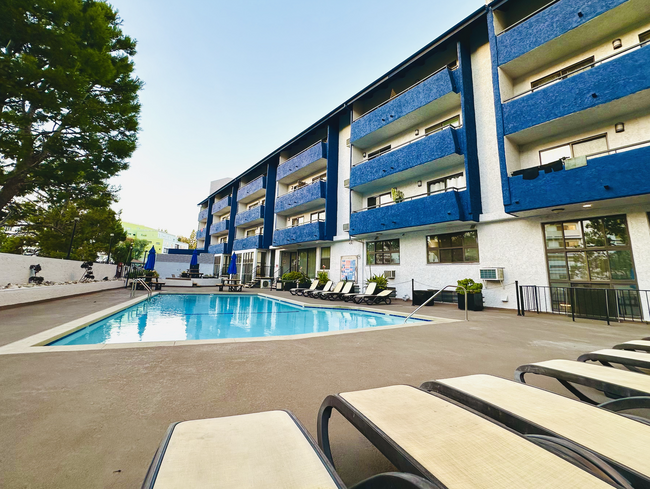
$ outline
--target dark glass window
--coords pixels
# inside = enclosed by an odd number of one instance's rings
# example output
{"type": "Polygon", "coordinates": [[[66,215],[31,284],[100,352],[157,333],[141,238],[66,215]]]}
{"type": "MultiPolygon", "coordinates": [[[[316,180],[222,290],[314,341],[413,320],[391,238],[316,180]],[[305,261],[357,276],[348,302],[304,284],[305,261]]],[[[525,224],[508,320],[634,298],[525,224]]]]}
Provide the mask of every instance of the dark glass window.
{"type": "Polygon", "coordinates": [[[531,87],[533,89],[551,82],[557,80],[567,77],[567,75],[586,68],[593,63],[595,58],[592,56],[579,62],[562,69],[531,82],[531,87]]]}
{"type": "Polygon", "coordinates": [[[400,246],[399,239],[389,240],[370,242],[367,243],[367,263],[370,265],[380,264],[378,265],[394,265],[400,263],[400,246]]]}
{"type": "Polygon", "coordinates": [[[427,263],[452,263],[475,262],[479,262],[477,231],[466,231],[468,232],[428,236],[427,239],[427,263]]]}
{"type": "Polygon", "coordinates": [[[320,267],[322,270],[326,270],[330,269],[330,251],[331,251],[330,247],[322,247],[321,250],[321,256],[320,267]]]}

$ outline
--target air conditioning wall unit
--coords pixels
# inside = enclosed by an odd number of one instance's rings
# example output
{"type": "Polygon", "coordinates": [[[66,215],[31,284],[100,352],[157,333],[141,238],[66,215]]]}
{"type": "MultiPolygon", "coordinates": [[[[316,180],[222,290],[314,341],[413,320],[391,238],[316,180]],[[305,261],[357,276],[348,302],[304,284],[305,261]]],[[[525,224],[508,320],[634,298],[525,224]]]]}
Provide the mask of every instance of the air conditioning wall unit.
{"type": "Polygon", "coordinates": [[[342,226],[342,230],[345,231],[349,231],[349,223],[344,223],[342,226]]]}
{"type": "Polygon", "coordinates": [[[504,267],[494,267],[492,268],[480,268],[480,279],[490,281],[504,281],[504,267]]]}
{"type": "Polygon", "coordinates": [[[260,282],[260,288],[270,288],[272,283],[272,279],[261,279],[260,282]]]}
{"type": "Polygon", "coordinates": [[[395,270],[386,270],[382,273],[384,274],[385,278],[390,279],[395,279],[395,270]]]}

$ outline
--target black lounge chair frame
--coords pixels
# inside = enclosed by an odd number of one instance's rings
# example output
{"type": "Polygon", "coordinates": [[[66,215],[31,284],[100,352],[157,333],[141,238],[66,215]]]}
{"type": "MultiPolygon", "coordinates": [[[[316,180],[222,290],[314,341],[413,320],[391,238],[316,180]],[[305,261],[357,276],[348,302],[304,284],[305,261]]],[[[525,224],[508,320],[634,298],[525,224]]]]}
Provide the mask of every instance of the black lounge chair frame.
{"type": "Polygon", "coordinates": [[[598,362],[603,365],[608,367],[612,367],[611,363],[621,365],[631,371],[639,373],[645,373],[641,369],[650,369],[650,354],[647,360],[640,360],[629,358],[625,358],[615,355],[605,354],[598,352],[589,352],[591,353],[586,353],[580,356],[577,360],[583,362],[591,361],[598,362]]]}
{"type": "MultiPolygon", "coordinates": [[[[329,419],[334,408],[369,441],[396,467],[402,472],[414,474],[427,479],[433,483],[435,487],[443,488],[447,487],[425,468],[413,457],[360,412],[339,395],[330,395],[323,402],[319,410],[317,422],[318,444],[329,461],[334,466],[329,437],[329,419]]],[[[619,488],[632,489],[625,479],[603,460],[599,458],[592,453],[569,441],[538,434],[524,436],[530,441],[568,461],[596,477],[619,488]]],[[[492,422],[496,420],[450,398],[425,390],[429,394],[440,398],[452,404],[456,405],[492,422]]],[[[521,436],[517,431],[506,426],[500,425],[504,429],[508,430],[521,436]]],[[[432,418],[431,422],[436,423],[432,418]]]]}
{"type": "MultiPolygon", "coordinates": [[[[634,351],[641,351],[650,352],[650,344],[649,346],[641,345],[635,345],[623,343],[613,346],[613,349],[621,350],[634,351]]],[[[644,338],[644,341],[650,341],[648,338],[644,338]]]]}

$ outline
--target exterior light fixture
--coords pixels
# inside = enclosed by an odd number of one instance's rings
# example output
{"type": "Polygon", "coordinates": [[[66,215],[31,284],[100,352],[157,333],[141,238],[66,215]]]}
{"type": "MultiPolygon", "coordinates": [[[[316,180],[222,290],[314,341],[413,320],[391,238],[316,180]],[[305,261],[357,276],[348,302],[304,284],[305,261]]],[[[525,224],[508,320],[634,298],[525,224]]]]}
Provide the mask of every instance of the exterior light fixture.
{"type": "Polygon", "coordinates": [[[553,211],[551,212],[560,213],[558,212],[562,212],[566,209],[562,208],[556,208],[551,210],[553,211]]]}
{"type": "Polygon", "coordinates": [[[417,181],[417,186],[420,187],[422,186],[422,181],[420,180],[417,181]]]}
{"type": "Polygon", "coordinates": [[[623,122],[620,122],[615,124],[615,131],[616,133],[620,133],[625,131],[625,126],[623,122]]]}
{"type": "Polygon", "coordinates": [[[415,132],[415,136],[418,136],[419,134],[419,129],[416,129],[415,132]]]}
{"type": "Polygon", "coordinates": [[[585,204],[584,203],[583,208],[591,208],[592,206],[592,204],[585,204]]]}
{"type": "Polygon", "coordinates": [[[366,153],[364,153],[366,152],[362,153],[362,157],[365,158],[366,157],[366,153]]]}
{"type": "Polygon", "coordinates": [[[618,49],[622,47],[622,42],[620,38],[619,38],[612,41],[613,49],[618,49]]]}

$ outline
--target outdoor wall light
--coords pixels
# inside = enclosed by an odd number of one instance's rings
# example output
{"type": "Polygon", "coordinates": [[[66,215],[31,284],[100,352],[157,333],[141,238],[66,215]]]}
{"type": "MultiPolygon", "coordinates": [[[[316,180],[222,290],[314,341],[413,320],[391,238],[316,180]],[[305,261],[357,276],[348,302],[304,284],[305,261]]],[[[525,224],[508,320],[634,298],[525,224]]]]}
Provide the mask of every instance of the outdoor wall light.
{"type": "Polygon", "coordinates": [[[621,133],[625,131],[625,126],[623,122],[620,122],[615,124],[615,132],[617,133],[621,133]]]}
{"type": "Polygon", "coordinates": [[[366,153],[364,153],[366,152],[362,153],[362,157],[365,158],[366,157],[366,153]]]}
{"type": "Polygon", "coordinates": [[[418,136],[419,134],[419,129],[416,129],[415,132],[415,136],[418,136]]]}
{"type": "Polygon", "coordinates": [[[422,181],[420,180],[418,181],[417,182],[417,186],[420,187],[422,186],[422,181]]]}
{"type": "Polygon", "coordinates": [[[583,208],[591,208],[592,206],[592,204],[585,204],[584,203],[583,208]]]}
{"type": "Polygon", "coordinates": [[[551,212],[556,212],[556,213],[564,211],[564,208],[556,208],[551,210],[553,211],[551,212]]]}
{"type": "Polygon", "coordinates": [[[619,38],[612,41],[613,49],[618,49],[622,47],[622,40],[619,38]]]}

